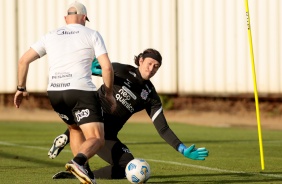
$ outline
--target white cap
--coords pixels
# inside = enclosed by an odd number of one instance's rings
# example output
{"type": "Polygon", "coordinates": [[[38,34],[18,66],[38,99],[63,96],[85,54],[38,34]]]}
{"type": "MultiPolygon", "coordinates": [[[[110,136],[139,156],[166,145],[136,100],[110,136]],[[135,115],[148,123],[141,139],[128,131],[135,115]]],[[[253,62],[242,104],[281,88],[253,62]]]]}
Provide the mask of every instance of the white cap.
{"type": "Polygon", "coordinates": [[[87,16],[87,12],[86,7],[82,4],[76,1],[72,3],[68,6],[68,15],[75,14],[79,14],[86,15],[86,20],[89,21],[89,20],[87,16]],[[75,12],[69,11],[70,7],[71,9],[72,7],[76,9],[76,10],[75,12]]]}

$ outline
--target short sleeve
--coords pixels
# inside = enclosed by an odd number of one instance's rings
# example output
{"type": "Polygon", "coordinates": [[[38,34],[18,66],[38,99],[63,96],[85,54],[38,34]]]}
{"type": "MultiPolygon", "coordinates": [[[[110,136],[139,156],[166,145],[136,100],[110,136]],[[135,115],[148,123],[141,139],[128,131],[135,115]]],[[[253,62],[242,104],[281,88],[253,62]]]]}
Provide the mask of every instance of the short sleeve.
{"type": "Polygon", "coordinates": [[[46,49],[45,44],[46,36],[43,36],[40,40],[35,43],[31,45],[31,48],[35,50],[41,58],[42,57],[45,55],[46,55],[46,49]]]}
{"type": "Polygon", "coordinates": [[[104,43],[104,41],[102,37],[99,32],[96,31],[95,34],[94,41],[94,45],[95,55],[97,59],[100,55],[107,53],[106,47],[104,43]]]}

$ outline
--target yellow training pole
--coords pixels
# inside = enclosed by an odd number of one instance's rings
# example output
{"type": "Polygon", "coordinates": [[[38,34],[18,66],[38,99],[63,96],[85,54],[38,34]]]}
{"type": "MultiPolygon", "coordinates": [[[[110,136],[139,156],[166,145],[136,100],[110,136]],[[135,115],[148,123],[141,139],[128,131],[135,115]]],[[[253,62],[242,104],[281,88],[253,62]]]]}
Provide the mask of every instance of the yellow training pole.
{"type": "Polygon", "coordinates": [[[252,72],[254,87],[254,92],[256,109],[256,113],[258,130],[259,144],[260,149],[261,167],[263,171],[264,169],[264,157],[263,150],[262,135],[261,131],[260,114],[259,107],[258,96],[256,80],[256,76],[254,60],[253,49],[252,42],[252,38],[250,22],[250,18],[248,4],[248,0],[245,0],[245,4],[246,10],[247,22],[248,34],[250,49],[250,55],[252,63],[252,72]]]}

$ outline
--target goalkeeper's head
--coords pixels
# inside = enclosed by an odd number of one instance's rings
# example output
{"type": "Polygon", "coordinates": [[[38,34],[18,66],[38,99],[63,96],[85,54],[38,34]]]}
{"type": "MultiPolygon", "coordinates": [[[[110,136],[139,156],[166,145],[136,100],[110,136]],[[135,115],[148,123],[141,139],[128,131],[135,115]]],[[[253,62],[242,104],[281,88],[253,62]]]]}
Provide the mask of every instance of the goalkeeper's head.
{"type": "Polygon", "coordinates": [[[149,48],[145,50],[137,56],[134,57],[135,64],[138,66],[139,71],[141,75],[144,80],[148,80],[152,77],[153,77],[160,67],[162,63],[162,58],[161,54],[157,50],[150,48],[149,48]]]}

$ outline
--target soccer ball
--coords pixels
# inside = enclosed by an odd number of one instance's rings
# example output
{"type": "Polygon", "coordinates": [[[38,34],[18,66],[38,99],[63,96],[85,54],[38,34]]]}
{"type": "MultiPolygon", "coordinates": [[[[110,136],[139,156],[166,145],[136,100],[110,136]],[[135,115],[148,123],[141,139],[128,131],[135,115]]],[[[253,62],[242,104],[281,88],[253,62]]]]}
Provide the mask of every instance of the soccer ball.
{"type": "Polygon", "coordinates": [[[141,184],[146,182],[150,177],[150,167],[148,163],[143,159],[139,158],[134,158],[136,159],[131,160],[127,165],[125,169],[126,175],[127,178],[130,183],[135,184],[141,184]]]}

